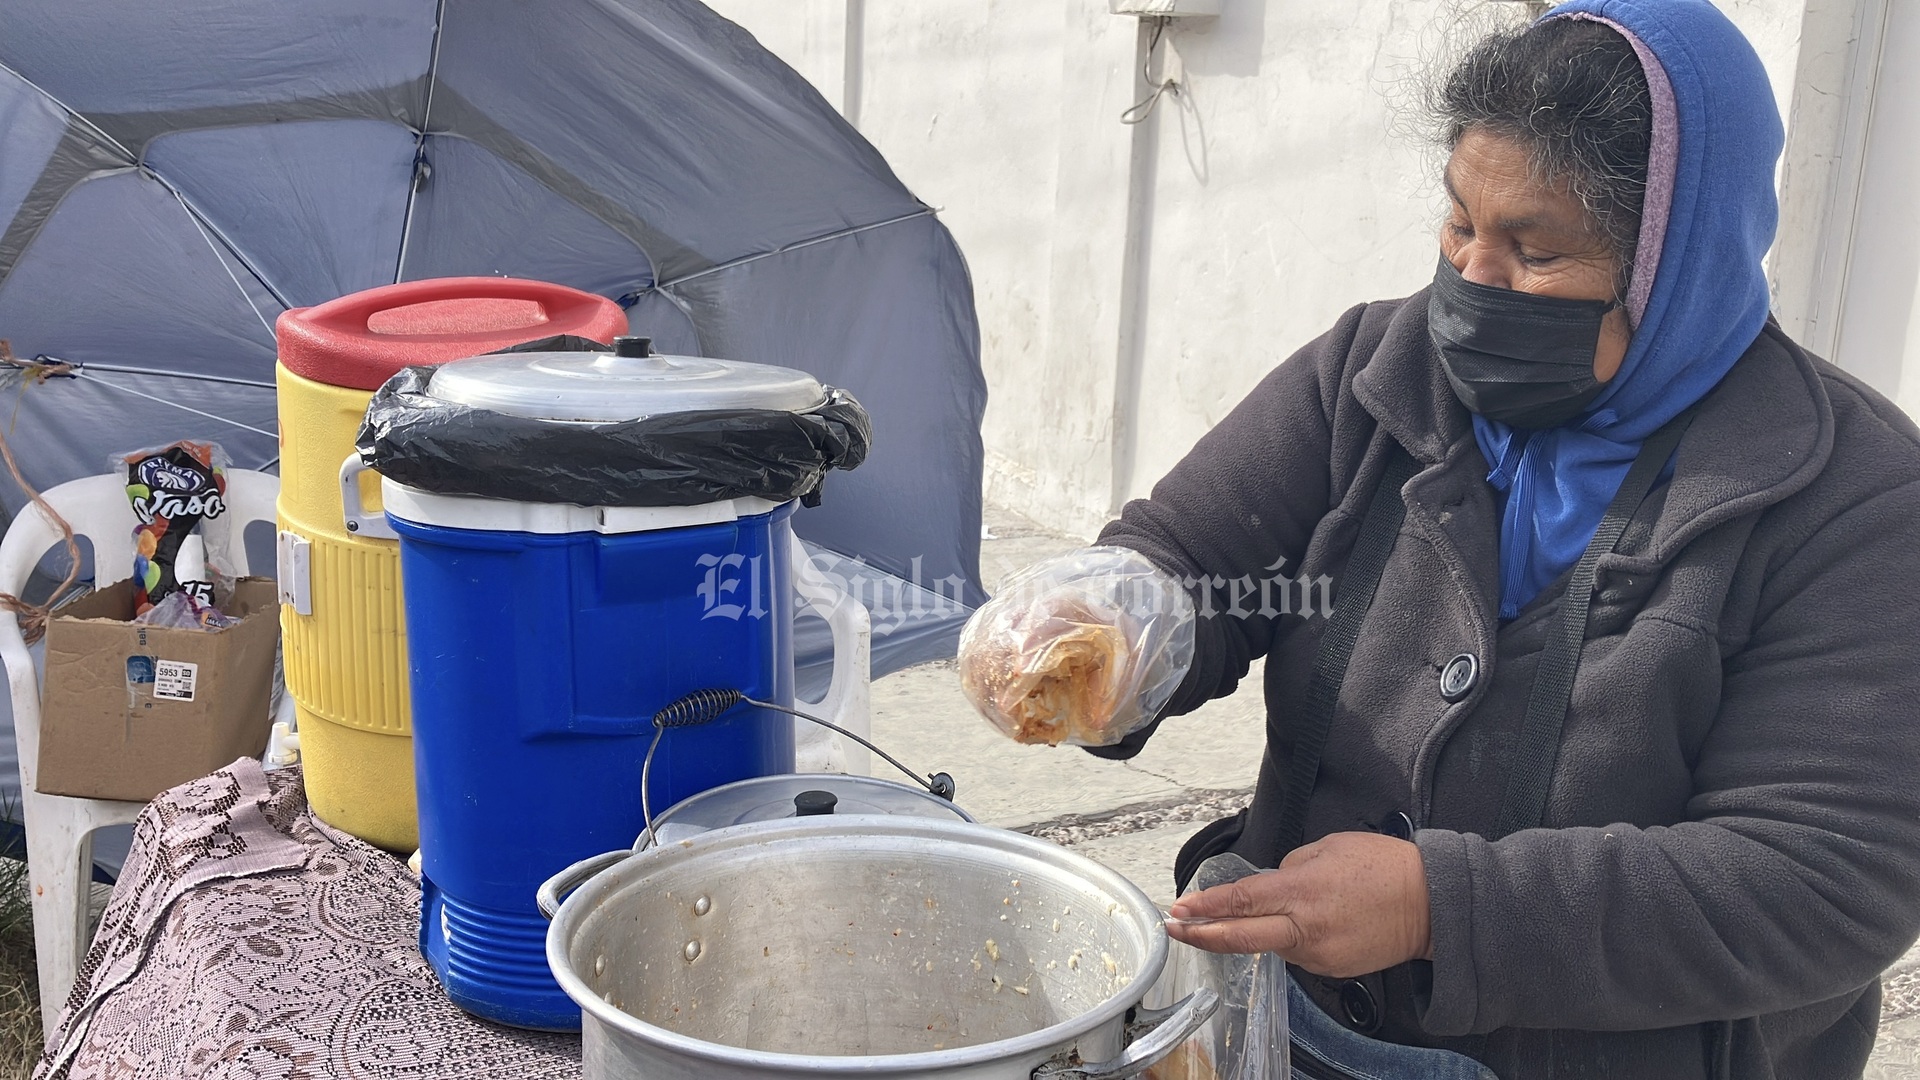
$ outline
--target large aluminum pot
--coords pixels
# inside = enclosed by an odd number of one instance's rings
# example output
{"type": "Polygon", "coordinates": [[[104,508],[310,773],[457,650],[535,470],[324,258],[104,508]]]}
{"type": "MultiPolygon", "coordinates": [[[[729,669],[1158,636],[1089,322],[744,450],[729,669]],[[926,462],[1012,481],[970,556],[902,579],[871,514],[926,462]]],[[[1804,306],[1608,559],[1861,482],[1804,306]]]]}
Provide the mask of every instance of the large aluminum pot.
{"type": "Polygon", "coordinates": [[[1167,962],[1168,944],[1159,910],[1138,888],[1111,870],[1042,840],[960,821],[903,816],[830,816],[756,822],[701,833],[621,858],[610,870],[594,859],[561,873],[543,891],[553,898],[591,873],[559,906],[547,938],[547,959],[560,985],[581,1007],[587,1080],[719,1080],[845,1076],[1087,1080],[1134,1076],[1173,1049],[1212,1014],[1219,997],[1205,990],[1152,1017],[1136,1008],[1167,962]]]}

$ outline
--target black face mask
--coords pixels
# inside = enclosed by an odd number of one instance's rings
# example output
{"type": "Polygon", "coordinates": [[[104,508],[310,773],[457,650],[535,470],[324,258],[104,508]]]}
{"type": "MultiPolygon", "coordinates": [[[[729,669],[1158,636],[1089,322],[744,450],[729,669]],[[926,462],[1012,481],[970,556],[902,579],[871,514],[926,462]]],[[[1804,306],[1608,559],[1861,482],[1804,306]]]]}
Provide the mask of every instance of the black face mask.
{"type": "Polygon", "coordinates": [[[1603,319],[1619,301],[1575,300],[1537,295],[1470,282],[1443,256],[1429,295],[1430,334],[1454,393],[1469,411],[1520,429],[1554,428],[1579,415],[1604,388],[1592,369],[1603,319]]]}

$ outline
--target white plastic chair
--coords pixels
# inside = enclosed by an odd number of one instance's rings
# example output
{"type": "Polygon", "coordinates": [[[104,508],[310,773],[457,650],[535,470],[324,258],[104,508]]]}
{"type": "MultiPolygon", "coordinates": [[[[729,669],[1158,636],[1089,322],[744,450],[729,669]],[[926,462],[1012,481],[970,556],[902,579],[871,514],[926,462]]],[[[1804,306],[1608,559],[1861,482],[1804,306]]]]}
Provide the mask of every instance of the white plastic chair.
{"type": "MultiPolygon", "coordinates": [[[[0,617],[0,655],[9,683],[20,774],[38,974],[45,1032],[50,1033],[75,979],[87,942],[88,888],[91,878],[93,830],[133,821],[145,804],[41,794],[36,788],[41,705],[37,674],[15,616],[0,617]]],[[[97,585],[104,586],[131,576],[135,519],[121,475],[102,475],[64,483],[44,493],[45,500],[80,534],[92,542],[97,585]]],[[[27,505],[0,539],[0,590],[18,596],[40,559],[61,543],[61,532],[36,505],[27,505]]],[[[245,558],[244,530],[254,520],[274,521],[278,481],[273,475],[229,468],[227,476],[227,513],[205,525],[227,529],[228,550],[237,561],[245,558]]],[[[248,573],[271,573],[271,567],[247,566],[248,573]]]]}

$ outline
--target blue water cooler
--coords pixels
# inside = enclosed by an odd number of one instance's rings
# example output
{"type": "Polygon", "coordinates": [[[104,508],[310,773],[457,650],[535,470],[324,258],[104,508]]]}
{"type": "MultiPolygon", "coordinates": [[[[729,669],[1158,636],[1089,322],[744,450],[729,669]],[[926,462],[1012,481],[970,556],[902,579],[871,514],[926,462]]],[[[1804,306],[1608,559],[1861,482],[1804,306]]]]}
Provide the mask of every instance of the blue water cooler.
{"type": "MultiPolygon", "coordinates": [[[[509,501],[425,491],[387,480],[382,484],[386,519],[398,536],[409,648],[422,867],[422,950],[454,1003],[481,1017],[522,1027],[576,1031],[581,1014],[553,980],[544,957],[546,926],[533,901],[540,882],[578,859],[630,844],[643,829],[641,773],[657,710],[694,690],[728,687],[779,705],[793,705],[794,503],[747,497],[695,506],[599,506],[509,501]]],[[[800,371],[703,359],[653,356],[534,353],[456,361],[435,373],[430,392],[445,401],[558,423],[602,423],[673,412],[733,408],[802,410],[820,401],[821,386],[800,371]]],[[[650,805],[655,814],[698,792],[740,780],[795,771],[794,720],[778,712],[740,705],[710,724],[669,730],[652,763],[650,805]]],[[[837,670],[850,660],[837,646],[854,638],[836,625],[836,684],[867,674],[837,670]]],[[[865,717],[837,717],[861,729],[865,717]]]]}

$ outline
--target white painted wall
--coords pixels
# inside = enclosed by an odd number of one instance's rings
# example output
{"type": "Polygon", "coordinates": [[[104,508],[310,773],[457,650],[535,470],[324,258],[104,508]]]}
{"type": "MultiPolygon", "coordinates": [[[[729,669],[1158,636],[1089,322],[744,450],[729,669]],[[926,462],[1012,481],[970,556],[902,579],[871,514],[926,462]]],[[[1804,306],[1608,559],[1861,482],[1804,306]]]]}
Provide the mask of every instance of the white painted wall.
{"type": "MultiPolygon", "coordinates": [[[[941,210],[973,269],[991,401],[985,427],[989,497],[1057,527],[1091,535],[1126,498],[1141,495],[1272,367],[1357,302],[1407,294],[1431,278],[1439,207],[1434,152],[1407,131],[1422,74],[1435,68],[1476,25],[1524,14],[1528,5],[1487,0],[1377,0],[1371,3],[1226,0],[1221,18],[1177,23],[1153,61],[1154,74],[1177,77],[1183,90],[1137,127],[1120,124],[1120,113],[1147,91],[1138,70],[1148,38],[1136,19],[1108,14],[1106,0],[708,0],[808,76],[882,150],[907,186],[941,210]]],[[[1811,231],[1833,211],[1840,108],[1822,99],[1846,92],[1857,5],[1885,1],[1914,13],[1911,0],[1721,0],[1766,60],[1782,108],[1811,134],[1794,133],[1785,170],[1788,230],[1811,231]]],[[[1775,259],[1784,306],[1815,293],[1814,243],[1783,244],[1775,259]]],[[[1909,112],[1904,137],[1874,143],[1919,171],[1920,113],[1909,112]]],[[[1888,248],[1920,251],[1920,223],[1888,248]]],[[[1912,193],[1920,184],[1895,168],[1886,184],[1912,193]]],[[[1899,323],[1903,341],[1920,340],[1920,324],[1899,323]]],[[[1915,308],[1911,274],[1902,311],[1915,308]]],[[[1900,92],[1920,103],[1920,82],[1900,92]]]]}
{"type": "Polygon", "coordinates": [[[1838,363],[1857,373],[1914,415],[1920,415],[1920,68],[1910,59],[1920,55],[1920,2],[1894,0],[1886,6],[1877,82],[1866,132],[1859,191],[1846,267],[1834,355],[1838,363]]]}

